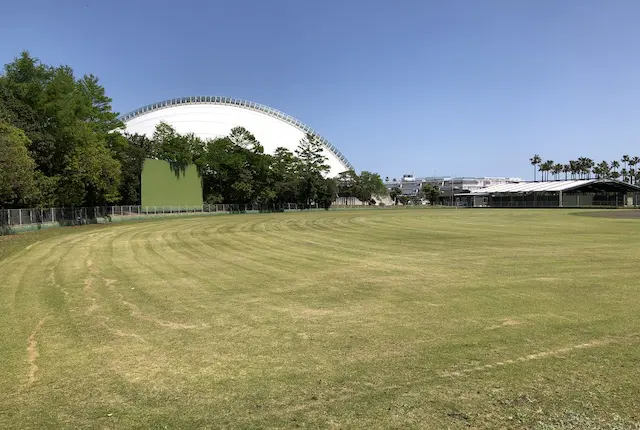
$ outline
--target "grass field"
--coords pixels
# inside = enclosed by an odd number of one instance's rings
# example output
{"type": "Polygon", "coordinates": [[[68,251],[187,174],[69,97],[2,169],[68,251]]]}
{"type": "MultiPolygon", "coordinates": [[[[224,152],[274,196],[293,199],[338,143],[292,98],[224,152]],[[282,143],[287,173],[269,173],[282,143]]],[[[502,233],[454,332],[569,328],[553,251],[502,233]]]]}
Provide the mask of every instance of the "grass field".
{"type": "Polygon", "coordinates": [[[526,428],[543,429],[638,428],[640,413],[640,220],[576,216],[565,210],[445,210],[356,211],[202,217],[49,230],[0,239],[0,428],[409,428],[526,428]]]}

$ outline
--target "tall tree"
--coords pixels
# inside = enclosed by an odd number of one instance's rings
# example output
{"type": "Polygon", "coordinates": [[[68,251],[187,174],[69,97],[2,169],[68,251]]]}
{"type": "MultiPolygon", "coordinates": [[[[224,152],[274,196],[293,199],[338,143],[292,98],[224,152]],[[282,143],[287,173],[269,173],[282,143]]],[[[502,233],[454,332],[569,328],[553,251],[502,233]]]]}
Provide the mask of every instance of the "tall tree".
{"type": "Polygon", "coordinates": [[[329,166],[326,163],[328,158],[323,155],[323,147],[317,136],[311,133],[307,133],[307,135],[300,141],[295,153],[299,161],[299,170],[301,185],[299,189],[299,199],[305,208],[309,208],[311,204],[317,197],[318,190],[323,186],[321,179],[329,170],[329,166]]]}
{"type": "Polygon", "coordinates": [[[297,193],[297,169],[298,163],[293,153],[284,147],[277,147],[272,157],[271,172],[271,185],[276,197],[276,202],[280,204],[291,203],[296,201],[297,193]]]}
{"type": "Polygon", "coordinates": [[[337,189],[337,193],[339,197],[345,198],[348,205],[349,199],[357,197],[358,191],[358,184],[359,178],[357,174],[354,170],[347,170],[339,174],[336,179],[337,189]]]}
{"type": "Polygon", "coordinates": [[[564,165],[559,163],[557,163],[553,165],[552,170],[554,177],[555,180],[558,180],[559,178],[560,173],[562,173],[564,168],[564,165]]]}
{"type": "Polygon", "coordinates": [[[627,170],[628,164],[630,161],[630,156],[626,154],[622,156],[621,160],[624,164],[624,169],[627,170]]]}
{"type": "Polygon", "coordinates": [[[387,190],[378,174],[366,171],[362,171],[358,177],[356,189],[356,197],[363,202],[369,203],[373,202],[373,196],[382,196],[387,195],[387,190]]]}
{"type": "Polygon", "coordinates": [[[595,166],[594,165],[593,170],[595,175],[597,171],[597,176],[599,179],[603,179],[610,178],[611,174],[611,169],[608,162],[603,160],[595,166]]]}
{"type": "Polygon", "coordinates": [[[28,153],[29,140],[21,130],[5,122],[0,120],[0,208],[7,207],[20,207],[35,203],[37,188],[35,173],[35,163],[28,153]]]}
{"type": "Polygon", "coordinates": [[[620,172],[620,173],[624,182],[628,182],[629,180],[629,176],[628,178],[629,173],[626,168],[623,167],[620,172]]]}
{"type": "Polygon", "coordinates": [[[434,205],[440,201],[442,195],[441,190],[437,186],[426,183],[421,190],[421,195],[429,201],[430,205],[434,205]]]}
{"type": "Polygon", "coordinates": [[[534,182],[536,181],[536,177],[537,167],[542,161],[541,157],[537,154],[534,155],[534,156],[530,158],[530,162],[533,167],[534,177],[534,182]]]}
{"type": "Polygon", "coordinates": [[[400,188],[396,186],[397,187],[393,187],[389,192],[389,195],[392,200],[393,200],[395,205],[399,204],[398,203],[398,199],[402,194],[402,192],[400,188]]]}
{"type": "Polygon", "coordinates": [[[630,172],[631,183],[633,184],[637,182],[636,179],[636,174],[637,172],[635,167],[639,164],[640,164],[640,157],[636,156],[634,156],[629,160],[630,172]]]}
{"type": "Polygon", "coordinates": [[[542,163],[541,162],[539,169],[541,173],[542,181],[548,180],[548,172],[550,172],[554,163],[553,160],[548,160],[542,163]]]}
{"type": "Polygon", "coordinates": [[[0,116],[15,127],[22,129],[30,142],[29,149],[37,168],[38,185],[42,195],[53,196],[52,204],[90,204],[97,201],[111,201],[118,196],[112,185],[120,182],[120,172],[113,151],[106,147],[109,132],[122,124],[117,119],[117,113],[112,112],[109,99],[95,77],[89,75],[77,80],[71,68],[66,66],[53,67],[45,65],[24,51],[19,57],[5,67],[4,73],[0,78],[0,116]],[[95,168],[95,172],[88,172],[87,168],[95,168]]]}

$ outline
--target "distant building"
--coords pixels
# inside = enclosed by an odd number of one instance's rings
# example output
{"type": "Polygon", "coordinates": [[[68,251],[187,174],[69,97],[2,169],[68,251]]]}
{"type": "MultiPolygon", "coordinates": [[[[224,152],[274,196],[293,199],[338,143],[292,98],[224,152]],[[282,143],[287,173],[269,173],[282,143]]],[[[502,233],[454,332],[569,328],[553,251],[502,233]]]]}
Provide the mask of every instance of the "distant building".
{"type": "Polygon", "coordinates": [[[635,206],[639,205],[640,186],[612,179],[582,179],[578,180],[550,181],[546,182],[526,182],[495,185],[465,193],[456,193],[456,200],[461,206],[480,207],[615,207],[635,206]]]}
{"type": "Polygon", "coordinates": [[[417,178],[412,175],[403,175],[402,179],[394,181],[389,181],[385,183],[388,190],[399,187],[403,195],[409,196],[413,196],[417,195],[425,184],[430,184],[438,187],[442,192],[444,197],[450,197],[456,194],[472,192],[489,186],[507,184],[521,182],[522,178],[496,177],[427,177],[417,178]]]}

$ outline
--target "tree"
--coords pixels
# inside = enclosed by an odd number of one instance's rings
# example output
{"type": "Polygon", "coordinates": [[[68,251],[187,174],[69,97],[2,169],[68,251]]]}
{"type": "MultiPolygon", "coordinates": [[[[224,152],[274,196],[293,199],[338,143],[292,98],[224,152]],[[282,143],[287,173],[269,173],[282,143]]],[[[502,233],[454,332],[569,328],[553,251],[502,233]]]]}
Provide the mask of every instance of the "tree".
{"type": "Polygon", "coordinates": [[[628,182],[628,177],[629,173],[626,168],[622,168],[620,173],[624,182],[628,182]]]}
{"type": "Polygon", "coordinates": [[[630,171],[630,175],[631,183],[636,183],[636,171],[635,166],[637,166],[640,162],[640,157],[636,156],[635,156],[629,160],[630,171]]]}
{"type": "Polygon", "coordinates": [[[30,157],[27,149],[30,143],[23,131],[5,122],[0,120],[0,208],[16,206],[26,206],[34,202],[37,191],[35,171],[36,166],[34,160],[30,157]]]}
{"type": "Polygon", "coordinates": [[[399,204],[398,203],[398,197],[402,195],[402,192],[400,188],[396,186],[397,187],[393,187],[389,192],[389,195],[392,200],[393,200],[395,205],[399,204]]]}
{"type": "Polygon", "coordinates": [[[358,191],[358,184],[359,178],[354,170],[348,170],[339,174],[336,179],[337,189],[337,195],[345,199],[348,205],[349,199],[357,197],[358,191]]]}
{"type": "Polygon", "coordinates": [[[541,157],[537,154],[534,155],[534,156],[530,158],[530,163],[532,164],[534,173],[534,183],[536,180],[536,175],[537,167],[542,161],[541,157]]]}
{"type": "Polygon", "coordinates": [[[586,157],[584,160],[583,172],[584,172],[588,180],[591,176],[591,173],[593,168],[595,165],[594,161],[590,158],[586,157]]]}
{"type": "Polygon", "coordinates": [[[619,161],[615,160],[613,160],[610,164],[611,168],[613,172],[617,172],[617,170],[620,166],[620,165],[619,161]]]}
{"type": "Polygon", "coordinates": [[[323,147],[318,138],[313,133],[307,133],[305,137],[301,140],[295,152],[298,159],[299,167],[299,172],[301,185],[299,189],[299,201],[305,208],[309,208],[311,204],[317,197],[318,190],[321,186],[320,179],[329,171],[329,167],[326,163],[327,159],[323,154],[323,147]]]}
{"type": "Polygon", "coordinates": [[[622,156],[621,160],[624,164],[624,169],[627,170],[628,164],[630,161],[630,156],[625,154],[625,155],[622,156]]]}
{"type": "Polygon", "coordinates": [[[333,178],[318,178],[319,184],[316,200],[317,199],[318,206],[327,210],[328,210],[333,202],[337,196],[337,189],[338,191],[336,180],[333,178]]]}
{"type": "Polygon", "coordinates": [[[558,180],[559,175],[563,172],[563,168],[564,168],[563,164],[557,163],[552,166],[552,171],[555,180],[558,180]]]}
{"type": "Polygon", "coordinates": [[[578,161],[574,160],[570,160],[569,162],[571,175],[571,179],[576,179],[576,177],[578,173],[579,168],[578,163],[578,161]]]}
{"type": "Polygon", "coordinates": [[[563,167],[562,171],[565,175],[565,178],[563,179],[567,180],[568,178],[568,174],[573,171],[572,170],[571,167],[573,167],[569,164],[564,164],[563,167]]]}
{"type": "Polygon", "coordinates": [[[254,149],[255,146],[260,144],[255,137],[255,136],[243,127],[240,126],[232,128],[228,137],[231,142],[240,147],[246,149],[254,149]]]}
{"type": "Polygon", "coordinates": [[[539,170],[541,171],[542,181],[548,180],[548,172],[551,171],[552,167],[554,163],[552,160],[548,160],[540,164],[539,170]]]}
{"type": "Polygon", "coordinates": [[[141,204],[141,175],[145,158],[155,158],[156,156],[153,140],[143,135],[136,134],[132,135],[121,135],[118,133],[112,133],[108,141],[108,147],[116,154],[121,167],[121,184],[119,192],[121,197],[121,203],[125,205],[137,205],[141,204]]]}
{"type": "Polygon", "coordinates": [[[602,161],[593,168],[593,172],[596,176],[598,179],[605,178],[609,178],[611,173],[611,170],[609,165],[607,161],[602,161]]]}
{"type": "Polygon", "coordinates": [[[100,86],[96,77],[88,75],[76,80],[72,69],[67,66],[50,67],[25,52],[5,67],[4,74],[0,78],[0,117],[13,126],[22,130],[30,142],[29,147],[30,154],[36,165],[36,180],[40,195],[51,204],[90,204],[101,201],[112,201],[119,193],[113,190],[113,184],[120,184],[120,169],[114,152],[106,146],[110,132],[122,125],[111,108],[111,100],[106,96],[104,88],[100,86]],[[87,168],[97,169],[88,173],[87,168]]]}
{"type": "Polygon", "coordinates": [[[372,202],[374,196],[381,196],[387,194],[387,190],[379,174],[373,173],[366,171],[362,171],[357,179],[356,188],[356,197],[363,202],[372,202]]]}
{"type": "Polygon", "coordinates": [[[436,186],[429,184],[424,184],[421,190],[421,195],[429,201],[430,205],[434,205],[439,202],[442,194],[440,189],[436,186]]]}
{"type": "Polygon", "coordinates": [[[283,147],[278,147],[271,159],[271,186],[275,194],[275,199],[277,203],[282,204],[295,202],[297,194],[297,174],[296,167],[298,163],[294,155],[287,149],[283,147]]]}

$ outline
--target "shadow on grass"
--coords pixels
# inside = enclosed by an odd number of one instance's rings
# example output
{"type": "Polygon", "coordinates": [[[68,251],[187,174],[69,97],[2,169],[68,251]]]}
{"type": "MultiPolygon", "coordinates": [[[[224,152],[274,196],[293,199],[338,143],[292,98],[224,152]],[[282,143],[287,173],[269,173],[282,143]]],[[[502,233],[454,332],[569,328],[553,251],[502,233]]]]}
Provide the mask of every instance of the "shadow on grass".
{"type": "Polygon", "coordinates": [[[585,211],[576,212],[572,212],[571,215],[593,217],[607,218],[622,219],[640,219],[640,210],[636,209],[609,209],[607,210],[585,211]]]}

